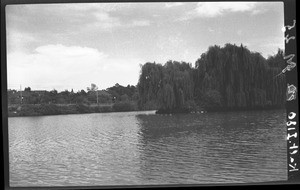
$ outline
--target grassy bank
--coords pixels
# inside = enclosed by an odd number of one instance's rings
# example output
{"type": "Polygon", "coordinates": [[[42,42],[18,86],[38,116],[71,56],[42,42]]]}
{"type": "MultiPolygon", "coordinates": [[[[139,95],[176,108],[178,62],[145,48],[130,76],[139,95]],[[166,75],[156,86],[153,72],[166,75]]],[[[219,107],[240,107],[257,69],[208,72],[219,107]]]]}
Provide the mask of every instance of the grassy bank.
{"type": "Polygon", "coordinates": [[[8,116],[10,117],[27,116],[33,116],[52,115],[73,114],[96,113],[116,112],[135,111],[137,110],[137,106],[135,102],[131,102],[127,101],[129,102],[119,102],[112,104],[95,105],[79,104],[33,104],[13,105],[9,105],[8,108],[8,116]]]}

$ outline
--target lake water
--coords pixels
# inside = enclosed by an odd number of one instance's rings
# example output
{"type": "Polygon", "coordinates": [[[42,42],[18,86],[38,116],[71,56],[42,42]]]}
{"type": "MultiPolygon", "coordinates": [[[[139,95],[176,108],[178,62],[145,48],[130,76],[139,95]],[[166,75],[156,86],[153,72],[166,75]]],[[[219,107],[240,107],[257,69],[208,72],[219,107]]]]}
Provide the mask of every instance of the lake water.
{"type": "Polygon", "coordinates": [[[144,112],[103,113],[89,114],[27,117],[9,118],[9,136],[10,186],[81,186],[169,184],[245,183],[256,182],[287,180],[287,167],[285,110],[275,110],[273,111],[259,111],[228,113],[184,114],[180,115],[155,115],[153,111],[144,112]]]}

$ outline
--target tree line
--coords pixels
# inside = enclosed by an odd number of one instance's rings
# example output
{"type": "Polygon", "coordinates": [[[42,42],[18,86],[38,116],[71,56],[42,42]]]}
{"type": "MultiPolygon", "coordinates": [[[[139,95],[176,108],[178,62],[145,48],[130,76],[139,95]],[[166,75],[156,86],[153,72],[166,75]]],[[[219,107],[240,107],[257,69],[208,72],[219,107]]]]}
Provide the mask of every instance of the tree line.
{"type": "Polygon", "coordinates": [[[87,91],[83,90],[77,91],[79,92],[74,92],[72,88],[71,92],[67,90],[60,92],[54,89],[50,91],[42,90],[37,91],[33,90],[32,91],[30,87],[26,87],[22,92],[12,89],[14,90],[8,89],[8,105],[21,104],[84,104],[89,105],[97,103],[97,98],[99,103],[104,104],[111,104],[116,102],[137,101],[138,97],[138,93],[136,87],[132,85],[124,86],[117,84],[114,86],[110,87],[105,90],[98,91],[98,96],[95,88],[93,88],[94,84],[92,84],[91,87],[87,87],[87,91]]]}
{"type": "Polygon", "coordinates": [[[278,75],[285,66],[283,51],[279,49],[276,55],[270,56],[266,59],[259,52],[252,52],[246,47],[241,44],[240,46],[227,44],[223,47],[217,46],[212,46],[208,48],[207,52],[203,53],[195,63],[195,68],[191,64],[185,62],[169,61],[163,65],[149,62],[142,66],[137,88],[139,93],[139,100],[138,104],[140,109],[158,109],[158,112],[166,113],[175,112],[189,112],[196,109],[213,110],[234,110],[249,109],[272,108],[283,108],[285,104],[285,97],[286,83],[284,75],[278,75]]]}

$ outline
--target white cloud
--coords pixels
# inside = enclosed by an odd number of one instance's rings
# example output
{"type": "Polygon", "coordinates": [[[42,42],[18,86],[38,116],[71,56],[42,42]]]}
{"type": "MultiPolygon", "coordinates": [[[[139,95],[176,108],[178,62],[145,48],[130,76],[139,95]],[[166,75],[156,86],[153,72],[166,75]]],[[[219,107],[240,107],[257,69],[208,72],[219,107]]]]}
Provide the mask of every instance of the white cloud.
{"type": "Polygon", "coordinates": [[[266,12],[266,10],[260,9],[255,9],[257,10],[252,10],[251,13],[252,15],[256,15],[261,14],[266,12]]]}
{"type": "Polygon", "coordinates": [[[37,50],[35,50],[39,55],[48,56],[49,59],[51,56],[56,57],[60,59],[63,58],[73,58],[75,57],[76,59],[81,58],[88,58],[86,57],[95,58],[102,58],[104,54],[96,49],[86,47],[74,46],[69,46],[69,47],[59,44],[55,45],[51,45],[41,46],[35,49],[37,50]]]}
{"type": "Polygon", "coordinates": [[[40,4],[28,5],[24,5],[24,6],[29,8],[32,10],[38,10],[42,9],[46,11],[53,10],[53,11],[64,12],[74,12],[78,13],[85,12],[107,12],[116,11],[127,8],[133,6],[129,4],[131,3],[126,4],[120,3],[65,3],[61,4],[40,4]]]}
{"type": "Polygon", "coordinates": [[[61,4],[60,7],[65,9],[79,11],[96,11],[94,10],[101,11],[114,11],[121,7],[117,5],[119,4],[111,3],[73,3],[71,4],[61,4]]]}
{"type": "Polygon", "coordinates": [[[103,29],[104,30],[113,28],[122,26],[120,19],[116,17],[111,17],[109,13],[105,12],[95,12],[93,14],[96,19],[96,21],[95,22],[90,24],[90,27],[94,27],[103,29]]]}
{"type": "Polygon", "coordinates": [[[21,50],[27,47],[25,46],[27,45],[37,41],[36,37],[34,37],[34,36],[24,32],[20,32],[13,30],[7,30],[7,48],[10,52],[11,49],[17,50],[21,50]]]}
{"type": "Polygon", "coordinates": [[[168,8],[180,6],[185,4],[184,3],[178,2],[174,2],[172,3],[165,3],[165,7],[168,8]]]}
{"type": "Polygon", "coordinates": [[[75,84],[89,79],[95,74],[94,70],[101,68],[101,62],[106,56],[104,53],[100,52],[96,49],[86,47],[72,46],[66,46],[58,44],[59,45],[49,45],[36,48],[34,53],[29,54],[18,52],[9,53],[7,58],[8,84],[26,84],[30,86],[38,84],[44,84],[43,88],[52,88],[55,86],[62,86],[65,84],[75,84]]]}
{"type": "Polygon", "coordinates": [[[131,24],[128,25],[131,26],[129,25],[133,26],[149,26],[150,25],[150,21],[148,20],[133,20],[131,24]]]}
{"type": "Polygon", "coordinates": [[[174,52],[179,48],[177,47],[185,45],[181,35],[181,33],[176,33],[172,35],[170,35],[166,38],[167,37],[160,37],[158,38],[156,46],[161,50],[164,51],[169,51],[174,52]]]}
{"type": "Polygon", "coordinates": [[[120,20],[120,18],[110,16],[110,14],[106,12],[98,12],[93,14],[96,19],[96,21],[88,25],[88,29],[93,28],[99,28],[105,31],[108,31],[114,28],[127,28],[131,27],[148,26],[151,24],[149,20],[143,19],[136,19],[130,20],[126,22],[120,20]]]}
{"type": "Polygon", "coordinates": [[[111,17],[109,14],[110,13],[104,12],[97,12],[93,13],[93,14],[97,20],[97,21],[102,22],[112,22],[116,21],[116,18],[111,17]]]}
{"type": "Polygon", "coordinates": [[[209,27],[208,30],[210,32],[214,32],[215,30],[209,27]]]}
{"type": "Polygon", "coordinates": [[[43,89],[50,90],[54,88],[60,91],[66,89],[74,88],[74,90],[84,89],[92,83],[97,84],[101,89],[112,86],[116,83],[123,85],[131,84],[132,85],[136,85],[139,74],[139,64],[144,63],[145,61],[135,58],[122,59],[107,55],[94,48],[75,46],[66,46],[59,44],[55,45],[47,45],[36,48],[34,52],[29,54],[21,52],[17,52],[9,53],[7,58],[8,74],[8,88],[18,88],[20,84],[24,87],[29,86],[33,89],[43,89]]]}
{"type": "Polygon", "coordinates": [[[181,20],[187,20],[192,19],[198,17],[206,17],[210,18],[222,15],[226,13],[233,12],[246,12],[246,11],[250,12],[255,11],[256,2],[199,2],[194,10],[191,11],[186,14],[181,20]]]}
{"type": "MultiPolygon", "coordinates": [[[[85,5],[83,10],[88,10],[92,12],[92,15],[97,19],[89,26],[99,28],[105,30],[114,28],[118,28],[122,27],[123,28],[139,26],[149,26],[151,21],[147,20],[143,19],[144,20],[138,19],[128,20],[128,22],[126,22],[122,21],[120,17],[114,16],[111,15],[112,12],[115,12],[121,9],[124,10],[124,9],[133,8],[134,4],[130,3],[126,4],[110,3],[101,4],[103,3],[97,4],[85,5]]],[[[77,9],[81,10],[81,9],[78,5],[74,5],[73,9],[77,9]]]]}

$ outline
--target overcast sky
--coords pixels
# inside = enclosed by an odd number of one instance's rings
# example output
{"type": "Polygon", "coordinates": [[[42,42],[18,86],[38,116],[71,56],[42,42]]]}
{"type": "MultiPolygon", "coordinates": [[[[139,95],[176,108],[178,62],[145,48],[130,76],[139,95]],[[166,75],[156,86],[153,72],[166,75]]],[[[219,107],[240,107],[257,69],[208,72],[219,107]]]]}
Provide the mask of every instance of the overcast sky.
{"type": "Polygon", "coordinates": [[[140,3],[54,4],[16,5],[6,6],[7,51],[8,88],[17,89],[29,86],[34,90],[44,89],[49,90],[55,89],[59,91],[72,88],[76,91],[88,87],[93,82],[101,89],[105,89],[117,83],[124,85],[136,85],[139,77],[140,65],[149,62],[164,63],[169,60],[185,61],[194,64],[201,54],[206,52],[209,46],[214,45],[222,46],[226,43],[244,44],[252,51],[261,52],[264,57],[275,54],[278,48],[284,49],[284,34],[282,30],[284,22],[283,2],[216,2],[206,3],[188,2],[186,3],[140,3]]]}

